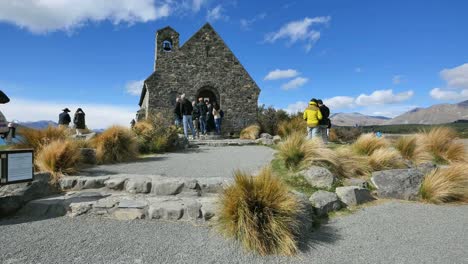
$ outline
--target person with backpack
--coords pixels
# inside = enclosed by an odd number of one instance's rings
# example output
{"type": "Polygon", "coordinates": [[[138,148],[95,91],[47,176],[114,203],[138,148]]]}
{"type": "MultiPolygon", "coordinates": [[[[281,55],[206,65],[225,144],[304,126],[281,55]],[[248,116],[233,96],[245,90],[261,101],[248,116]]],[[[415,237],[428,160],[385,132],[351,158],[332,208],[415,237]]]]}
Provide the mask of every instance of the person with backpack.
{"type": "Polygon", "coordinates": [[[177,97],[176,99],[176,103],[174,109],[174,116],[175,126],[178,127],[182,124],[182,119],[181,106],[180,97],[177,97]]]}
{"type": "Polygon", "coordinates": [[[204,102],[202,97],[201,96],[198,100],[197,108],[199,113],[199,122],[200,132],[202,135],[206,135],[207,131],[207,115],[208,109],[205,103],[204,102]]]}
{"type": "Polygon", "coordinates": [[[322,119],[319,122],[319,133],[321,136],[324,143],[327,144],[328,142],[328,137],[329,131],[331,124],[331,122],[329,118],[330,112],[329,108],[325,105],[324,105],[322,100],[318,99],[317,102],[319,108],[322,115],[322,119]]]}
{"type": "Polygon", "coordinates": [[[80,108],[78,108],[75,113],[73,122],[75,126],[77,136],[78,135],[82,135],[86,128],[85,119],[85,115],[84,111],[80,108]]]}
{"type": "Polygon", "coordinates": [[[67,108],[66,108],[61,111],[63,112],[59,114],[59,123],[58,121],[59,127],[68,128],[70,123],[71,123],[71,118],[69,114],[70,110],[67,108]]]}
{"type": "Polygon", "coordinates": [[[180,101],[183,124],[184,134],[187,139],[189,139],[188,136],[188,129],[189,127],[192,133],[193,139],[195,139],[195,130],[193,126],[192,114],[193,110],[192,104],[187,98],[186,100],[185,94],[182,94],[181,97],[181,103],[180,101]]]}
{"type": "Polygon", "coordinates": [[[318,136],[319,126],[319,121],[322,120],[322,115],[318,106],[317,105],[317,101],[316,99],[312,99],[309,103],[309,104],[308,108],[306,108],[303,115],[303,119],[307,122],[307,130],[308,134],[307,139],[311,139],[318,136]]]}
{"type": "Polygon", "coordinates": [[[224,116],[224,114],[220,108],[219,104],[216,102],[214,102],[213,105],[213,114],[215,125],[216,133],[217,135],[221,135],[221,132],[222,112],[224,116]]]}
{"type": "Polygon", "coordinates": [[[193,126],[195,130],[195,134],[197,138],[199,138],[200,132],[200,121],[199,123],[200,114],[199,110],[196,104],[196,103],[195,99],[192,103],[193,110],[192,113],[192,118],[193,126]]]}

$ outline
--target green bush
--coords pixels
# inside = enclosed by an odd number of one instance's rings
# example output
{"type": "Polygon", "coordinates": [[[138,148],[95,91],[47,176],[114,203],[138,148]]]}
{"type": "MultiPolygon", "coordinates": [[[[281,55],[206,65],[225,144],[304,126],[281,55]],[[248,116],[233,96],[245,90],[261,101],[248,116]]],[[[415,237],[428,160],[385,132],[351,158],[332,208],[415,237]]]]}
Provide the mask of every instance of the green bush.
{"type": "Polygon", "coordinates": [[[140,153],[159,153],[168,151],[172,150],[173,147],[178,139],[178,129],[172,125],[170,120],[166,118],[160,113],[152,116],[146,120],[138,122],[133,129],[137,137],[140,153]]]}

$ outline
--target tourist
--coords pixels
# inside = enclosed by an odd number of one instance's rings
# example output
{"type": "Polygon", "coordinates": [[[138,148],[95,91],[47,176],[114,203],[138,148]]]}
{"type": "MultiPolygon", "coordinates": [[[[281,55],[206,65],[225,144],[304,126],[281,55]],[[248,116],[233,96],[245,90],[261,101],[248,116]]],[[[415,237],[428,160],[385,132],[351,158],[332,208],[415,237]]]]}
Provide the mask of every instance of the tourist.
{"type": "Polygon", "coordinates": [[[318,99],[317,102],[319,108],[322,115],[322,120],[319,121],[319,132],[321,136],[324,143],[327,144],[328,142],[328,136],[330,125],[330,120],[329,118],[330,112],[329,108],[325,105],[324,105],[322,100],[318,99]]]}
{"type": "Polygon", "coordinates": [[[136,123],[135,119],[132,119],[130,123],[132,130],[134,128],[136,123]]]}
{"type": "Polygon", "coordinates": [[[178,128],[181,124],[182,120],[181,106],[180,97],[177,97],[176,100],[175,108],[174,109],[174,114],[175,124],[178,128]]]}
{"type": "Polygon", "coordinates": [[[82,135],[84,131],[86,128],[85,119],[85,115],[84,111],[80,108],[78,108],[75,113],[74,118],[74,122],[73,120],[75,127],[77,136],[78,135],[82,135]]]}
{"type": "Polygon", "coordinates": [[[182,94],[180,101],[181,109],[183,124],[184,134],[187,139],[189,139],[188,136],[188,129],[189,127],[192,133],[193,139],[195,139],[195,131],[193,125],[192,115],[193,109],[192,104],[189,100],[185,98],[185,94],[182,94]]]}
{"type": "Polygon", "coordinates": [[[209,100],[206,101],[207,109],[207,132],[212,132],[215,128],[214,118],[213,113],[213,106],[210,102],[209,100]]]}
{"type": "Polygon", "coordinates": [[[308,134],[307,138],[310,139],[317,137],[318,133],[319,126],[319,122],[322,118],[322,115],[319,108],[318,108],[316,99],[312,99],[309,103],[309,107],[305,109],[303,116],[304,119],[307,123],[307,130],[308,134]]]}
{"type": "Polygon", "coordinates": [[[221,122],[222,120],[221,111],[220,107],[218,103],[214,102],[213,105],[213,115],[215,124],[216,132],[217,135],[221,135],[221,122]]]}
{"type": "Polygon", "coordinates": [[[71,119],[69,114],[67,114],[71,111],[67,108],[66,108],[62,110],[63,112],[59,114],[59,123],[58,121],[59,127],[65,128],[68,128],[70,123],[71,123],[71,119]]]}
{"type": "Polygon", "coordinates": [[[199,122],[200,132],[204,135],[206,135],[207,131],[207,114],[208,110],[206,105],[203,101],[203,98],[201,97],[198,99],[199,101],[198,105],[197,103],[197,108],[199,112],[199,122]]]}
{"type": "Polygon", "coordinates": [[[192,103],[192,107],[193,109],[192,114],[192,118],[193,126],[195,129],[195,133],[197,137],[198,138],[200,134],[200,121],[199,123],[200,114],[199,110],[196,104],[196,103],[195,99],[192,103]]]}

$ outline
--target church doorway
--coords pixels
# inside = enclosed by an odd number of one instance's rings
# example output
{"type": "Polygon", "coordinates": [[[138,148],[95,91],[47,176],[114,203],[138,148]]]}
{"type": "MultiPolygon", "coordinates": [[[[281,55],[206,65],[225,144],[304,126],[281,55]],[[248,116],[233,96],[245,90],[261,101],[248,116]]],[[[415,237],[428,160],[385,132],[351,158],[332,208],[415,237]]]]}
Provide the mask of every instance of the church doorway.
{"type": "Polygon", "coordinates": [[[216,102],[219,104],[220,103],[219,98],[216,93],[216,92],[213,88],[209,87],[204,87],[199,90],[197,94],[197,101],[198,99],[198,98],[202,97],[204,101],[209,100],[211,103],[216,102]]]}

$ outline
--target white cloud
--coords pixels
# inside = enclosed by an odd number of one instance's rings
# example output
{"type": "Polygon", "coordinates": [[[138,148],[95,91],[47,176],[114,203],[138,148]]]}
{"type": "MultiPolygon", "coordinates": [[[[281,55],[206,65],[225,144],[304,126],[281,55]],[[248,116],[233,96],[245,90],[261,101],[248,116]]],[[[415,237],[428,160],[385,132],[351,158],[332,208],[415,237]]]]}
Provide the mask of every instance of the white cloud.
{"type": "Polygon", "coordinates": [[[331,19],[330,15],[325,17],[317,17],[311,18],[307,17],[302,20],[294,21],[288,23],[284,25],[276,32],[272,32],[266,35],[265,40],[267,42],[273,43],[280,39],[287,39],[289,44],[293,44],[299,41],[305,42],[305,49],[307,53],[312,47],[320,38],[320,32],[311,28],[312,26],[322,24],[327,24],[331,19]]]}
{"type": "Polygon", "coordinates": [[[225,21],[229,19],[229,17],[224,14],[223,15],[224,9],[221,5],[217,5],[216,7],[207,11],[206,19],[211,22],[214,22],[218,20],[225,20],[225,21]]]}
{"type": "Polygon", "coordinates": [[[441,77],[447,82],[448,87],[455,88],[468,88],[468,63],[464,64],[451,69],[445,69],[440,72],[441,77]]]}
{"type": "Polygon", "coordinates": [[[132,80],[134,81],[129,81],[125,86],[127,94],[128,93],[135,96],[139,96],[141,93],[144,81],[145,80],[132,80]]]}
{"type": "Polygon", "coordinates": [[[9,120],[30,121],[47,120],[58,121],[58,116],[63,108],[68,107],[72,112],[71,114],[73,119],[73,111],[79,107],[83,109],[86,114],[86,124],[91,129],[96,129],[105,128],[115,124],[119,125],[128,126],[132,118],[135,118],[136,109],[134,107],[126,106],[121,106],[102,104],[91,104],[72,102],[66,102],[62,103],[33,100],[18,98],[11,98],[11,102],[2,106],[2,111],[9,120]]]}
{"type": "Polygon", "coordinates": [[[433,99],[451,101],[461,101],[467,99],[468,99],[468,89],[464,89],[460,91],[448,90],[446,90],[438,88],[435,88],[430,91],[430,95],[433,99]]]}
{"type": "Polygon", "coordinates": [[[241,28],[244,30],[250,30],[253,23],[258,22],[256,21],[262,20],[266,17],[266,13],[261,13],[250,19],[241,19],[240,22],[241,28]]]}
{"type": "Polygon", "coordinates": [[[10,23],[26,29],[34,33],[46,33],[60,30],[71,31],[84,25],[90,22],[98,22],[108,20],[115,24],[126,23],[146,22],[169,16],[172,10],[168,3],[162,3],[155,6],[155,0],[82,0],[76,1],[54,0],[25,0],[23,1],[0,1],[0,21],[10,23]]]}
{"type": "Polygon", "coordinates": [[[402,75],[395,75],[394,77],[393,75],[392,82],[392,83],[398,85],[396,84],[400,84],[403,80],[404,76],[402,75]]]}
{"type": "Polygon", "coordinates": [[[299,112],[303,112],[308,106],[308,104],[307,102],[299,101],[293,104],[289,104],[286,109],[283,109],[290,114],[295,114],[299,112]]]}
{"type": "Polygon", "coordinates": [[[207,0],[193,0],[192,3],[192,11],[194,12],[198,12],[201,8],[201,7],[207,3],[207,0]]]}
{"type": "Polygon", "coordinates": [[[308,82],[308,79],[306,78],[301,77],[297,77],[286,83],[282,85],[282,89],[287,90],[294,89],[302,86],[308,82]]]}
{"type": "Polygon", "coordinates": [[[297,76],[300,74],[297,70],[291,69],[284,70],[276,69],[274,70],[269,72],[264,78],[264,80],[275,80],[279,79],[292,78],[297,76]]]}
{"type": "Polygon", "coordinates": [[[354,101],[355,103],[355,99],[353,97],[345,96],[338,96],[330,98],[324,100],[324,104],[331,108],[336,109],[338,109],[351,108],[355,106],[354,101]]]}
{"type": "Polygon", "coordinates": [[[371,95],[362,94],[357,97],[355,103],[360,106],[376,105],[381,104],[392,104],[402,102],[407,100],[411,98],[415,93],[411,90],[396,94],[394,94],[392,88],[387,90],[375,90],[371,95]]]}

